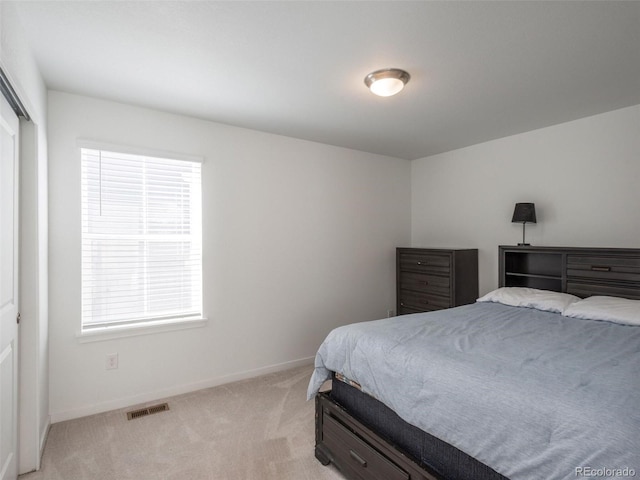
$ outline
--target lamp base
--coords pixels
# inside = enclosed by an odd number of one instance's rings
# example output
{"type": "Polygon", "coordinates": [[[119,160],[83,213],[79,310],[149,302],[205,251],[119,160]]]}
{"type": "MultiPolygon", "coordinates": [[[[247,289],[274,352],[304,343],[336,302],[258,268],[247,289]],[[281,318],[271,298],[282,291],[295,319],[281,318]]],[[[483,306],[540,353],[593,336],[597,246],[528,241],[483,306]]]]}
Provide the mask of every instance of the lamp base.
{"type": "Polygon", "coordinates": [[[532,244],[528,243],[519,243],[516,245],[521,246],[529,246],[532,244]]]}

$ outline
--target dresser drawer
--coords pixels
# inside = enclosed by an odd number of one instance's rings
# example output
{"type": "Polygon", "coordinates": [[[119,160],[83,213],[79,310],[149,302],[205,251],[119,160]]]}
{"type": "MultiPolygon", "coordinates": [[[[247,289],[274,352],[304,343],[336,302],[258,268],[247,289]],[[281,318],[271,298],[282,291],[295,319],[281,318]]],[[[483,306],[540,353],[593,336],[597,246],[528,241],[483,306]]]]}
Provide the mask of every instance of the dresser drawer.
{"type": "MultiPolygon", "coordinates": [[[[398,308],[397,315],[413,314],[418,313],[423,313],[426,311],[432,311],[428,309],[419,309],[408,307],[406,306],[401,303],[399,307],[398,308]]],[[[437,310],[441,308],[437,308],[433,310],[437,310]]]]}
{"type": "Polygon", "coordinates": [[[400,468],[338,421],[333,416],[325,414],[323,418],[323,442],[333,453],[335,463],[350,473],[355,474],[355,477],[367,480],[410,480],[409,474],[400,468]]]}
{"type": "Polygon", "coordinates": [[[401,271],[408,271],[420,273],[435,273],[445,275],[449,275],[451,270],[451,257],[447,254],[437,255],[439,254],[417,253],[401,253],[399,256],[399,267],[401,271]]]}
{"type": "Polygon", "coordinates": [[[400,289],[427,293],[431,293],[448,297],[450,292],[450,277],[445,277],[432,275],[401,271],[399,275],[400,289]]]}
{"type": "Polygon", "coordinates": [[[426,311],[437,310],[450,307],[451,305],[449,297],[445,297],[441,296],[402,290],[399,297],[399,308],[402,309],[407,308],[422,311],[426,311]]]}
{"type": "Polygon", "coordinates": [[[636,282],[640,281],[640,258],[619,257],[597,256],[573,255],[567,255],[567,277],[578,277],[601,280],[628,281],[636,282]]]}

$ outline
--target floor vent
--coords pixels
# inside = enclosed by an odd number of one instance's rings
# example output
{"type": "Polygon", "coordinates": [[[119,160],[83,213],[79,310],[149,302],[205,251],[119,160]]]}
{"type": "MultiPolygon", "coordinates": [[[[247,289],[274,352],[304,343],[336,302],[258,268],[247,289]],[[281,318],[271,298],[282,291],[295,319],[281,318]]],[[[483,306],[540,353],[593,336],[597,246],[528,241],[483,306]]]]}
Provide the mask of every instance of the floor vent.
{"type": "Polygon", "coordinates": [[[167,403],[156,405],[128,412],[127,413],[127,419],[131,420],[135,419],[149,415],[169,410],[169,407],[167,403]]]}

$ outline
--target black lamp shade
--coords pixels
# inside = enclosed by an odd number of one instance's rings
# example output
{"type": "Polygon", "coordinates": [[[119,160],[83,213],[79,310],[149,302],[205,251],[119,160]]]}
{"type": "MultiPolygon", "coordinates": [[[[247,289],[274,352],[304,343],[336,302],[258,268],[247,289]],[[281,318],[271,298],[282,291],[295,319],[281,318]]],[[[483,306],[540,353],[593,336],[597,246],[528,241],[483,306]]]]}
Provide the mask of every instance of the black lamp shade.
{"type": "Polygon", "coordinates": [[[516,203],[512,219],[512,223],[536,223],[535,203],[516,203]]]}

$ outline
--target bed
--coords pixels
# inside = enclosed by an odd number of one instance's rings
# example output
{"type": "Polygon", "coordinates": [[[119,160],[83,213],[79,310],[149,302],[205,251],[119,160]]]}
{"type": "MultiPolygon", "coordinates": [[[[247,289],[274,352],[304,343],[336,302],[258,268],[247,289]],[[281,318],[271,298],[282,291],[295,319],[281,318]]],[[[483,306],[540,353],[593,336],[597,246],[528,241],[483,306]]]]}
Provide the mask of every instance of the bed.
{"type": "Polygon", "coordinates": [[[535,247],[499,247],[501,287],[485,301],[462,307],[345,326],[331,332],[319,350],[308,396],[316,398],[316,456],[323,464],[332,463],[350,479],[500,480],[563,479],[583,477],[609,478],[640,475],[640,326],[633,323],[640,315],[640,304],[626,299],[640,300],[640,249],[602,249],[535,247]],[[331,376],[332,391],[316,394],[320,383],[331,376]],[[539,292],[532,296],[521,296],[522,291],[539,292]]]}

